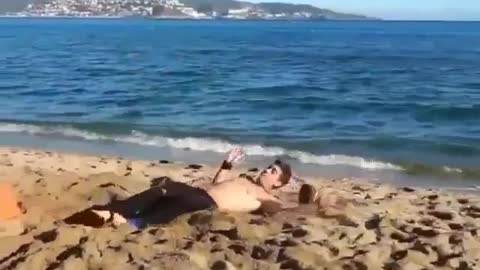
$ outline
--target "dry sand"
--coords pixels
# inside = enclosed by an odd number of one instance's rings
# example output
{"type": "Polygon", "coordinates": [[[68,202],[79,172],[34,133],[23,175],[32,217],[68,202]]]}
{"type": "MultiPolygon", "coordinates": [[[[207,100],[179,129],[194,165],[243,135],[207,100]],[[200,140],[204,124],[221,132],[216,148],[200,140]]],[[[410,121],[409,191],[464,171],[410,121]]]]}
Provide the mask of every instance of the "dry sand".
{"type": "MultiPolygon", "coordinates": [[[[229,214],[205,211],[182,216],[170,224],[138,230],[126,224],[116,228],[110,227],[99,229],[67,225],[57,221],[92,204],[105,203],[113,197],[125,197],[149,188],[154,178],[165,176],[175,180],[201,185],[213,175],[214,168],[158,160],[148,161],[52,152],[42,150],[0,147],[0,181],[12,183],[27,211],[18,221],[0,221],[0,269],[252,269],[409,269],[480,269],[480,196],[472,194],[455,194],[444,191],[390,186],[344,179],[334,181],[320,178],[306,179],[322,189],[342,192],[354,200],[343,213],[319,213],[314,206],[306,206],[273,215],[229,214]],[[16,236],[4,236],[15,231],[22,233],[16,236]]],[[[245,167],[234,174],[256,175],[255,171],[245,167]]],[[[287,193],[287,198],[294,200],[295,194],[287,193]]],[[[294,192],[297,187],[289,187],[289,191],[294,192]]]]}

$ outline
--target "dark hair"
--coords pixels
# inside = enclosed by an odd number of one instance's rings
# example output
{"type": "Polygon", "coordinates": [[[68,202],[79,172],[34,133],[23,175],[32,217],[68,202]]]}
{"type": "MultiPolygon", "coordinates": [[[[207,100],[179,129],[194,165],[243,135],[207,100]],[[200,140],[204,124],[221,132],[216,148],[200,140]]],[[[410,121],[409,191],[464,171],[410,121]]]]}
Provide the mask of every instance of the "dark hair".
{"type": "Polygon", "coordinates": [[[282,160],[275,160],[274,165],[276,165],[281,169],[281,173],[279,177],[279,179],[282,184],[282,186],[287,185],[292,175],[292,173],[291,168],[289,164],[281,161],[282,160]]]}

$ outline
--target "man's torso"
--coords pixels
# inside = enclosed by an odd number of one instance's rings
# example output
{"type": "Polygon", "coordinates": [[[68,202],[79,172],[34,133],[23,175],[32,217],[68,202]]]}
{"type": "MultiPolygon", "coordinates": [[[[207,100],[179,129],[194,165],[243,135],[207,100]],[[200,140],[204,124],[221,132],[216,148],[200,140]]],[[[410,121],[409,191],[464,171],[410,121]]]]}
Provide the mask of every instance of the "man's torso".
{"type": "Polygon", "coordinates": [[[239,179],[231,180],[219,183],[209,187],[206,189],[208,193],[216,203],[219,210],[224,211],[230,211],[247,212],[257,210],[261,205],[260,201],[257,198],[256,192],[258,191],[259,186],[254,184],[248,180],[241,178],[239,179]]]}

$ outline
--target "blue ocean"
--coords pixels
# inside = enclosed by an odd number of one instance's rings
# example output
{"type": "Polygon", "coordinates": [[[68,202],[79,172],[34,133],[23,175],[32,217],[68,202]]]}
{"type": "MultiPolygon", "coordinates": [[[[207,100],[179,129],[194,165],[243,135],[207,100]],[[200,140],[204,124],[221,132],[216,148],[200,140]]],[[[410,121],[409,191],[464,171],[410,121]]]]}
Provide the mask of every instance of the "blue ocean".
{"type": "Polygon", "coordinates": [[[327,21],[307,22],[285,21],[191,21],[134,19],[40,19],[0,18],[0,144],[43,147],[130,155],[149,158],[219,162],[226,151],[236,145],[242,145],[249,155],[250,162],[257,164],[280,157],[294,163],[298,170],[331,177],[360,176],[430,185],[475,186],[480,180],[480,22],[339,22],[327,21]]]}

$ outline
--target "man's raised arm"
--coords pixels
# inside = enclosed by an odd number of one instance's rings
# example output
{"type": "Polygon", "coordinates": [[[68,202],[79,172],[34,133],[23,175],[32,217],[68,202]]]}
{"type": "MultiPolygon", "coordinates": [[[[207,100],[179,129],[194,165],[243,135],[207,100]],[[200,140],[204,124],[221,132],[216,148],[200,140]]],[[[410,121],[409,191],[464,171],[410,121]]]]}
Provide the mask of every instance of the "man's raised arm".
{"type": "Polygon", "coordinates": [[[231,169],[232,169],[234,164],[239,162],[244,159],[245,155],[245,152],[240,148],[236,148],[229,152],[227,157],[223,162],[212,181],[212,184],[217,184],[226,180],[227,180],[230,174],[231,169]]]}

